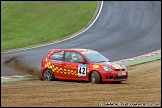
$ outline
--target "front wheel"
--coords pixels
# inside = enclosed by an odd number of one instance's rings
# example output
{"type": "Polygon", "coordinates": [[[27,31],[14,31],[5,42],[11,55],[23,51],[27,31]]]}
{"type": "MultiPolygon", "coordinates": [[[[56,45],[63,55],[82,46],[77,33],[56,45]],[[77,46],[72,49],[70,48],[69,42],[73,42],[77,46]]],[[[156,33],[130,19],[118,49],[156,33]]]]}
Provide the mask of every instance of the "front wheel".
{"type": "Polygon", "coordinates": [[[90,79],[92,83],[101,83],[101,78],[99,73],[94,71],[94,72],[91,73],[90,79]]]}
{"type": "Polygon", "coordinates": [[[47,80],[51,81],[55,80],[54,72],[53,71],[49,69],[45,69],[43,75],[43,77],[49,79],[47,80]]]}

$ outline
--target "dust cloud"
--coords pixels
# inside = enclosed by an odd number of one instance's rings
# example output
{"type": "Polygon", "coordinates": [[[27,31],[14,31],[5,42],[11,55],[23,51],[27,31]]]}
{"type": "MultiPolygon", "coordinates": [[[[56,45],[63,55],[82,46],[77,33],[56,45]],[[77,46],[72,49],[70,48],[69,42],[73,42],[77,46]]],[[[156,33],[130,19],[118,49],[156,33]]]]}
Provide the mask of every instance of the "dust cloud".
{"type": "Polygon", "coordinates": [[[12,68],[20,73],[20,72],[26,75],[26,74],[30,75],[26,77],[28,77],[37,78],[43,81],[44,80],[46,79],[42,77],[41,77],[39,73],[40,73],[40,70],[38,68],[34,67],[32,67],[28,65],[23,62],[23,57],[21,56],[11,56],[13,57],[9,57],[5,58],[4,63],[6,65],[10,67],[11,68],[12,68]]]}

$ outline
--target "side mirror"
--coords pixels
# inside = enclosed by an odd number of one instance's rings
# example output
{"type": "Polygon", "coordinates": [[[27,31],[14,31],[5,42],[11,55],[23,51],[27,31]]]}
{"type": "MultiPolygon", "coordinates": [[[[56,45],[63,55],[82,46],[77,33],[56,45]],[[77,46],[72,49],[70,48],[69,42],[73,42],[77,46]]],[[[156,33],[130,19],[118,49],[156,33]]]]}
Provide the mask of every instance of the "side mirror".
{"type": "Polygon", "coordinates": [[[80,63],[84,64],[85,63],[84,60],[79,60],[79,64],[80,63]]]}

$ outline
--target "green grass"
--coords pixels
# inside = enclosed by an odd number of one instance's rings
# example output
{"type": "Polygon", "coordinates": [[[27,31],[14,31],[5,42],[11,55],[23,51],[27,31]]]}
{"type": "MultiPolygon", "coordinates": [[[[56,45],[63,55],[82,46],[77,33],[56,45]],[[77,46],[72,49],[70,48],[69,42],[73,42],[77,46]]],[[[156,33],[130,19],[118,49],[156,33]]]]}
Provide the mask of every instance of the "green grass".
{"type": "Polygon", "coordinates": [[[97,1],[1,1],[1,49],[2,51],[16,48],[26,47],[27,46],[40,44],[50,42],[52,41],[74,33],[78,31],[86,25],[92,17],[94,13],[97,6],[97,1]]]}

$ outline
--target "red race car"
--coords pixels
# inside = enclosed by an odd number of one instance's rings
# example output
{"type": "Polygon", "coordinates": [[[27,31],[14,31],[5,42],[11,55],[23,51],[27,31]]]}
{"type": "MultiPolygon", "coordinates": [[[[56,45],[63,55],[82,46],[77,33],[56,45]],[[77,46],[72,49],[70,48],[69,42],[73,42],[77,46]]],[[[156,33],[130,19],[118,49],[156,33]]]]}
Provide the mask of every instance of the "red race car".
{"type": "Polygon", "coordinates": [[[48,51],[50,52],[43,58],[42,63],[40,74],[41,77],[46,78],[51,81],[57,79],[72,80],[85,81],[89,81],[95,83],[108,82],[112,82],[121,83],[122,81],[126,81],[128,76],[128,72],[125,66],[124,65],[111,62],[105,57],[98,52],[93,50],[87,49],[53,49],[48,51]]]}

